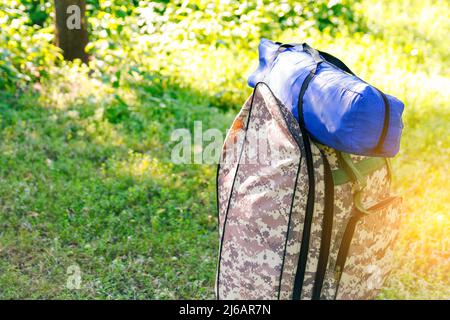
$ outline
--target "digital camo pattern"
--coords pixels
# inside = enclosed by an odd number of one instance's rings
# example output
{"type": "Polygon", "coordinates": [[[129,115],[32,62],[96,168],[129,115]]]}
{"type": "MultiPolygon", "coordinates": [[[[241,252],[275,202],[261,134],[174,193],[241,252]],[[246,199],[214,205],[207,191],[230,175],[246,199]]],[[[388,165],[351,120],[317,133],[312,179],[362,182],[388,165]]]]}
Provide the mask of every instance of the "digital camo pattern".
{"type": "MultiPolygon", "coordinates": [[[[317,143],[316,144],[321,151],[326,155],[332,171],[333,170],[339,169],[339,164],[336,150],[327,146],[317,143]]],[[[353,162],[358,162],[366,158],[368,157],[366,157],[358,155],[350,155],[353,162]]]]}
{"type": "Polygon", "coordinates": [[[302,157],[300,171],[297,186],[295,193],[288,240],[286,249],[284,267],[282,275],[279,299],[285,300],[292,299],[293,289],[301,246],[301,239],[303,231],[307,199],[308,189],[309,186],[307,168],[304,157],[302,157]]]}
{"type": "Polygon", "coordinates": [[[350,183],[343,185],[335,186],[334,193],[334,211],[330,251],[328,261],[328,265],[322,289],[321,299],[334,299],[337,286],[335,275],[335,269],[337,257],[342,238],[348,221],[349,221],[351,214],[350,214],[353,206],[352,187],[350,183]]]}
{"type": "MultiPolygon", "coordinates": [[[[301,156],[300,171],[297,180],[297,186],[294,193],[294,199],[292,205],[291,221],[289,225],[288,240],[286,244],[285,260],[284,261],[280,284],[279,296],[278,298],[283,300],[292,299],[293,293],[293,288],[298,265],[301,246],[301,240],[303,232],[307,199],[307,195],[309,191],[308,175],[305,157],[301,156]]],[[[279,102],[280,109],[291,132],[298,143],[304,156],[304,150],[303,139],[299,125],[297,121],[289,110],[288,110],[279,102]]]]}
{"type": "Polygon", "coordinates": [[[393,247],[395,239],[397,238],[401,216],[400,206],[401,198],[395,197],[382,207],[373,210],[374,212],[361,218],[357,224],[349,250],[349,252],[341,278],[336,298],[339,299],[374,299],[391,270],[393,262],[393,247]]]}
{"type": "Polygon", "coordinates": [[[264,86],[258,86],[254,93],[254,100],[250,110],[250,118],[247,131],[247,137],[267,129],[271,138],[268,142],[271,147],[266,149],[269,162],[253,161],[253,156],[259,154],[257,149],[261,144],[248,143],[245,139],[242,158],[240,160],[233,189],[230,196],[230,202],[223,229],[223,236],[218,278],[218,298],[223,299],[277,299],[279,295],[281,274],[285,257],[287,233],[290,222],[290,211],[297,172],[300,168],[301,152],[297,143],[291,134],[273,96],[267,92],[268,88],[264,86]],[[277,155],[272,154],[272,150],[277,150],[277,155]]]}
{"type": "Polygon", "coordinates": [[[371,174],[367,176],[366,180],[367,182],[367,186],[365,190],[362,194],[362,202],[365,208],[371,207],[383,199],[389,196],[390,190],[390,179],[388,173],[387,166],[384,166],[380,169],[375,171],[371,174]]]}
{"type": "Polygon", "coordinates": [[[322,144],[316,143],[316,145],[324,154],[327,158],[331,170],[335,170],[340,168],[339,167],[337,155],[335,150],[322,144]]]}

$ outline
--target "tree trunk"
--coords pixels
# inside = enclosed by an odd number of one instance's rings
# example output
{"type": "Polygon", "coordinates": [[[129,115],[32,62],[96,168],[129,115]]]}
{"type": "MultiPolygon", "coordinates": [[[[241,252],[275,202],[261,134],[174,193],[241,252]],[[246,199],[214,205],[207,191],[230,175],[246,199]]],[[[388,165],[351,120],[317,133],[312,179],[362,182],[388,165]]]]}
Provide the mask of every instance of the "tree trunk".
{"type": "Polygon", "coordinates": [[[88,42],[88,34],[85,13],[86,6],[84,0],[55,0],[56,29],[55,40],[57,46],[63,50],[64,59],[67,60],[81,59],[84,63],[88,63],[89,57],[85,51],[85,48],[88,42]]]}

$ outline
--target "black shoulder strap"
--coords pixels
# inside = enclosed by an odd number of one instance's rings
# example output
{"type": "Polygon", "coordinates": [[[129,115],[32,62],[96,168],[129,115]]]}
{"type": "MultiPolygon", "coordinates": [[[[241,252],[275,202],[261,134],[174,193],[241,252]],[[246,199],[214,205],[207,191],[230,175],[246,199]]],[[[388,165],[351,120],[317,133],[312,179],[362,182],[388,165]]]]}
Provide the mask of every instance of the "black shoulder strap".
{"type": "Polygon", "coordinates": [[[326,52],[320,51],[318,51],[321,56],[328,62],[339,68],[344,71],[353,75],[355,75],[350,69],[350,68],[345,65],[341,60],[330,54],[326,52]]]}

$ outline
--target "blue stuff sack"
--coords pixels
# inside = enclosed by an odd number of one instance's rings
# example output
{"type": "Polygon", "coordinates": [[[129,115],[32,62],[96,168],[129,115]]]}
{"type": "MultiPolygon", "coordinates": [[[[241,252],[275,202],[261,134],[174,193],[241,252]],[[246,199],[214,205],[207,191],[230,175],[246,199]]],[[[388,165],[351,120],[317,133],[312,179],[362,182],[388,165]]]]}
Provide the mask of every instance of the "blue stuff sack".
{"type": "Polygon", "coordinates": [[[405,105],[395,97],[385,94],[356,76],[338,59],[324,52],[317,51],[306,44],[280,44],[263,38],[259,45],[259,67],[248,79],[248,83],[252,88],[259,82],[264,82],[269,86],[275,95],[293,114],[296,118],[306,129],[312,138],[323,144],[343,152],[366,156],[393,157],[398,153],[401,135],[403,127],[401,116],[405,105]]]}

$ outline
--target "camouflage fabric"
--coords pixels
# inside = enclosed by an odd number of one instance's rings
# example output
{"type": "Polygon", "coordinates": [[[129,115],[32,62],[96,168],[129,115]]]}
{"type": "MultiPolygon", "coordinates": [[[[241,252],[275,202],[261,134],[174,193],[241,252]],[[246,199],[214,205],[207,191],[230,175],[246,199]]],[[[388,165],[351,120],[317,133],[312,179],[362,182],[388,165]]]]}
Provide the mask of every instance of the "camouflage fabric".
{"type": "Polygon", "coordinates": [[[311,229],[308,256],[302,290],[301,299],[307,300],[312,299],[313,290],[318,264],[320,249],[322,234],[322,223],[324,216],[325,189],[324,178],[324,165],[320,151],[316,145],[312,144],[311,145],[315,175],[314,173],[315,183],[315,199],[312,224],[311,229]]]}
{"type": "MultiPolygon", "coordinates": [[[[262,83],[257,85],[252,96],[248,99],[234,121],[225,141],[217,176],[220,248],[216,282],[216,294],[219,299],[292,299],[304,229],[306,206],[309,185],[303,140],[298,123],[290,113],[274,96],[268,87],[262,83]]],[[[401,217],[400,208],[401,199],[390,195],[390,184],[387,167],[383,167],[366,176],[367,185],[362,194],[363,206],[372,210],[370,215],[355,219],[355,209],[353,195],[355,188],[354,182],[334,186],[334,197],[330,247],[320,299],[371,299],[376,296],[391,267],[392,251],[401,217]],[[339,252],[343,245],[344,234],[351,224],[351,220],[356,222],[353,236],[348,243],[348,255],[342,270],[336,270],[339,252]]],[[[322,238],[325,202],[324,164],[321,152],[325,155],[332,171],[340,168],[336,150],[311,142],[315,186],[314,193],[314,204],[305,274],[300,299],[311,299],[316,279],[322,238]]],[[[352,155],[353,162],[361,161],[365,157],[352,155]]]]}
{"type": "Polygon", "coordinates": [[[376,209],[369,215],[362,217],[357,224],[340,281],[338,287],[336,295],[336,299],[372,299],[376,297],[391,269],[393,256],[393,244],[398,234],[400,219],[401,218],[400,207],[401,198],[397,197],[393,197],[384,204],[376,209]]]}
{"type": "MultiPolygon", "coordinates": [[[[235,175],[234,184],[224,211],[221,252],[219,260],[219,273],[217,281],[218,297],[224,299],[277,299],[279,295],[281,278],[286,257],[286,246],[289,226],[296,228],[295,222],[291,224],[291,205],[296,182],[297,172],[300,168],[301,152],[297,142],[292,135],[273,95],[267,93],[268,87],[259,86],[255,91],[250,109],[250,117],[243,149],[235,175]],[[271,145],[265,149],[267,155],[264,159],[255,157],[266,143],[271,145]],[[256,136],[259,138],[272,137],[267,141],[248,142],[256,136]]],[[[219,186],[223,178],[219,175],[219,186]]]]}
{"type": "MultiPolygon", "coordinates": [[[[225,216],[233,180],[236,170],[238,162],[237,152],[242,148],[243,138],[245,131],[244,127],[246,123],[252,99],[251,95],[244,104],[240,111],[233,122],[231,127],[226,135],[222,152],[217,171],[217,197],[219,233],[219,237],[222,238],[222,234],[225,216]]],[[[218,296],[218,290],[217,286],[220,272],[219,267],[220,263],[218,263],[216,275],[215,287],[216,296],[218,296]]],[[[219,253],[219,261],[220,259],[220,251],[219,253]]]]}

